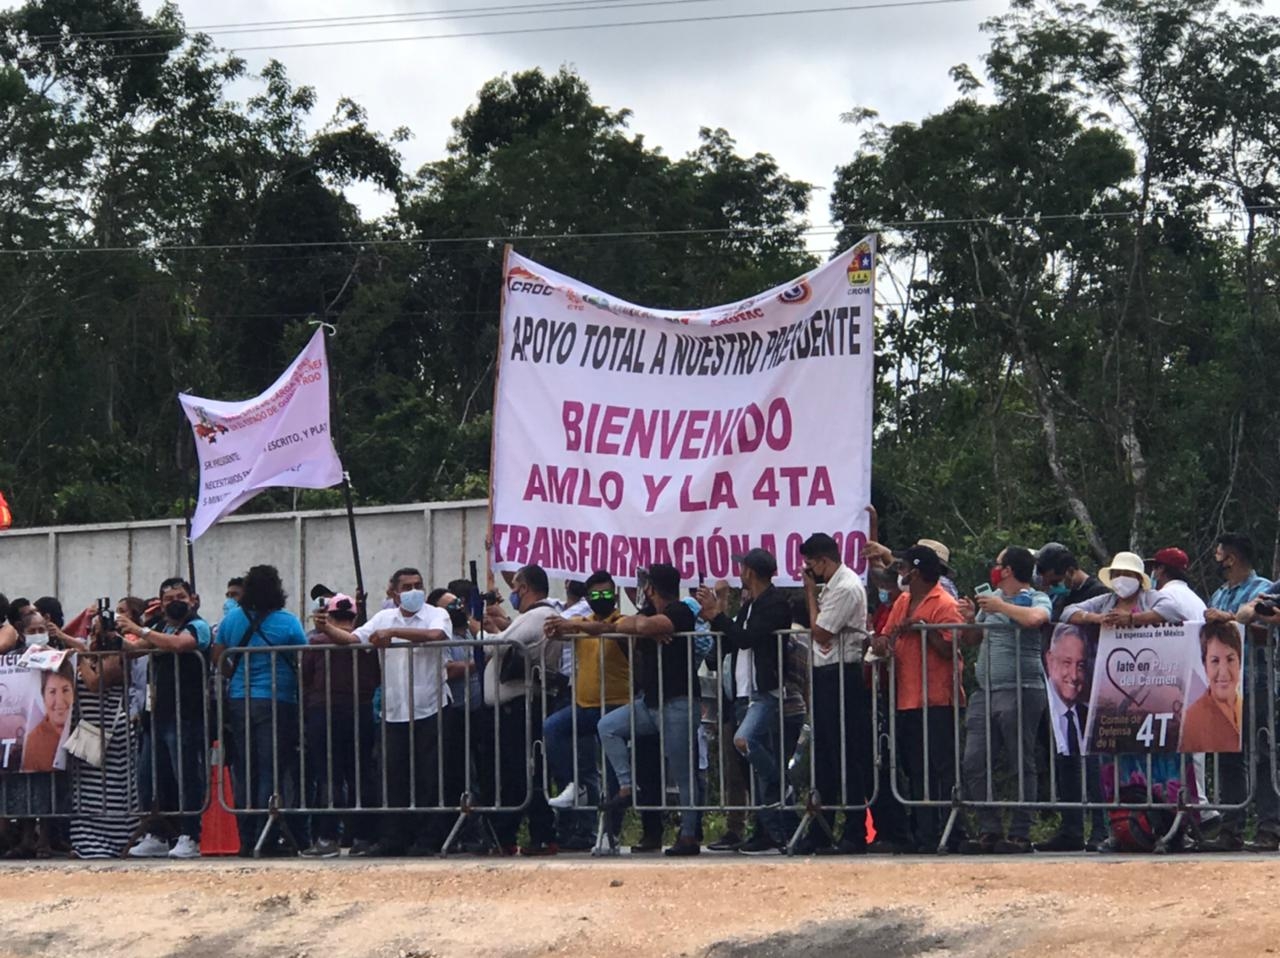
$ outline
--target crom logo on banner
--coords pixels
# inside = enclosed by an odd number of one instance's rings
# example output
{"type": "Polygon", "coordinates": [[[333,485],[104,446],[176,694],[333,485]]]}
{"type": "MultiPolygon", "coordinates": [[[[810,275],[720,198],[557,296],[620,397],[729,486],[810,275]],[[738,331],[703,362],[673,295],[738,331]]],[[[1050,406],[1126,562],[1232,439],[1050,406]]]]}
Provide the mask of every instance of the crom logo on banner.
{"type": "Polygon", "coordinates": [[[863,241],[854,248],[847,272],[849,284],[855,287],[864,287],[870,285],[874,266],[874,259],[869,242],[863,241]]]}

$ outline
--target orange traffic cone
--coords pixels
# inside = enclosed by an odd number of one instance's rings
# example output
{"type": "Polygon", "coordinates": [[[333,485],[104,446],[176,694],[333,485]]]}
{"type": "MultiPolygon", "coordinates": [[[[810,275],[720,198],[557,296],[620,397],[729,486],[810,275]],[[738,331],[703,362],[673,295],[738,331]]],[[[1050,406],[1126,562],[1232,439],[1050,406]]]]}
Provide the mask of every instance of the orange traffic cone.
{"type": "Polygon", "coordinates": [[[213,744],[215,760],[211,765],[210,798],[209,805],[202,817],[200,849],[203,856],[224,856],[237,855],[241,850],[236,817],[226,810],[234,806],[231,782],[222,761],[223,754],[218,741],[213,744]],[[219,794],[224,799],[227,808],[219,801],[219,794]]]}
{"type": "Polygon", "coordinates": [[[866,840],[868,844],[874,841],[876,837],[876,832],[873,821],[873,817],[869,807],[866,811],[865,823],[866,833],[866,840]]]}

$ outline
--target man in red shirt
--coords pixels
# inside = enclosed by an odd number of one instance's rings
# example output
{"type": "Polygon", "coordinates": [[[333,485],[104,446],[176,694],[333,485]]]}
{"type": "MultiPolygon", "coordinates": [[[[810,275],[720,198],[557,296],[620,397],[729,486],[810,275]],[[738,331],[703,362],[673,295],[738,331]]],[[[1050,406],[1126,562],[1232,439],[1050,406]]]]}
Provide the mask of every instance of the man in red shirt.
{"type": "MultiPolygon", "coordinates": [[[[954,703],[965,704],[959,682],[960,660],[954,653],[952,630],[923,630],[912,627],[924,624],[954,624],[962,621],[954,599],[939,583],[945,567],[936,552],[918,544],[907,550],[898,561],[899,594],[872,644],[878,654],[893,657],[896,706],[897,765],[906,780],[906,797],[912,800],[949,801],[956,783],[954,703]]],[[[920,851],[937,850],[941,838],[942,808],[914,807],[913,812],[915,840],[920,851]]],[[[960,836],[953,834],[951,841],[954,845],[960,836]]]]}

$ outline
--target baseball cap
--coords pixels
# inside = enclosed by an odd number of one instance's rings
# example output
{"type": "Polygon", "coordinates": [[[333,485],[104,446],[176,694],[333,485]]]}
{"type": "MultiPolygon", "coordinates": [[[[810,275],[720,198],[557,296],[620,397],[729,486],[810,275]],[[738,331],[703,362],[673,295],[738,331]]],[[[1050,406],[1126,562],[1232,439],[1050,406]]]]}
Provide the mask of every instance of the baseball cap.
{"type": "Polygon", "coordinates": [[[938,553],[932,548],[918,543],[901,553],[898,557],[901,562],[910,567],[918,568],[927,573],[940,575],[945,567],[938,553]]]}
{"type": "Polygon", "coordinates": [[[755,573],[766,578],[772,578],[777,572],[777,563],[775,558],[771,553],[761,548],[753,548],[743,555],[732,556],[733,561],[738,562],[755,573]]]}
{"type": "Polygon", "coordinates": [[[326,609],[330,614],[349,615],[353,617],[357,616],[357,603],[352,597],[341,593],[336,593],[329,598],[326,605],[326,609]]]}
{"type": "Polygon", "coordinates": [[[1160,565],[1179,572],[1185,572],[1189,567],[1189,557],[1182,549],[1174,547],[1166,547],[1157,551],[1153,557],[1144,560],[1146,565],[1160,565]]]}

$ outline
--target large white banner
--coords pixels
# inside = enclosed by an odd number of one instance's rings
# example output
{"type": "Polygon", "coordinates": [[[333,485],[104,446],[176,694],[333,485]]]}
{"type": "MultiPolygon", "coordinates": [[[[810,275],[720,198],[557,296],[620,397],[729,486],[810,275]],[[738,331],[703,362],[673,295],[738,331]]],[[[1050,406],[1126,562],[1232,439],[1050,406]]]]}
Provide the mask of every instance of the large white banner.
{"type": "Polygon", "coordinates": [[[655,562],[673,563],[687,582],[734,577],[730,557],[760,546],[776,554],[781,585],[800,581],[799,544],[813,532],[827,532],[839,540],[846,562],[859,572],[864,569],[872,435],[874,238],[870,236],[823,266],[790,283],[734,304],[687,311],[654,310],[627,303],[513,253],[506,266],[494,435],[492,536],[494,565],[505,571],[536,562],[554,576],[578,579],[605,568],[620,582],[633,583],[635,570],[655,562]]]}
{"type": "Polygon", "coordinates": [[[192,426],[200,468],[200,492],[192,522],[191,537],[193,541],[217,521],[269,487],[326,488],[341,483],[343,471],[330,437],[329,374],[322,327],[315,332],[307,346],[272,386],[256,398],[241,402],[221,402],[180,393],[179,399],[192,426]]]}

